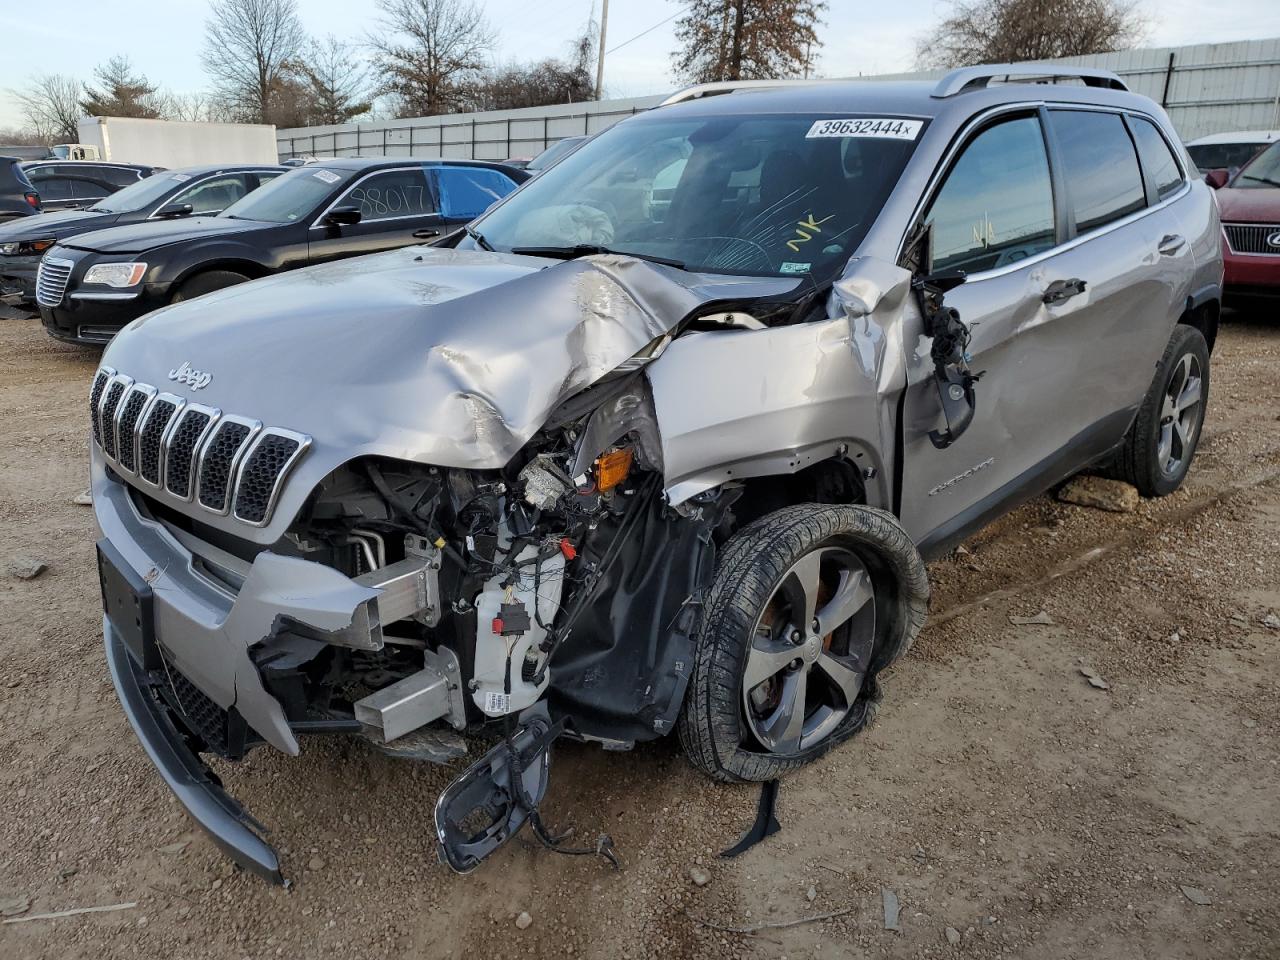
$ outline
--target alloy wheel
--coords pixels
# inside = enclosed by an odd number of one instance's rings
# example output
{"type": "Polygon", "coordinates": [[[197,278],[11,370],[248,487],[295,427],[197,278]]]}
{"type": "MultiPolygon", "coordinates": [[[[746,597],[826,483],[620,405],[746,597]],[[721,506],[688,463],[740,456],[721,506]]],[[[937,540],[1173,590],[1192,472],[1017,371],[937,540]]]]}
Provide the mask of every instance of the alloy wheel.
{"type": "Polygon", "coordinates": [[[1186,353],[1172,372],[1165,389],[1162,403],[1157,454],[1157,461],[1162,472],[1168,476],[1177,475],[1189,458],[1194,445],[1195,435],[1200,423],[1200,408],[1202,400],[1203,381],[1199,359],[1191,353],[1186,353]]]}
{"type": "Polygon", "coordinates": [[[865,564],[852,551],[837,547],[822,547],[804,555],[784,573],[754,627],[742,680],[743,708],[750,733],[766,752],[787,756],[799,754],[829,737],[858,705],[874,646],[876,608],[873,584],[865,564]]]}

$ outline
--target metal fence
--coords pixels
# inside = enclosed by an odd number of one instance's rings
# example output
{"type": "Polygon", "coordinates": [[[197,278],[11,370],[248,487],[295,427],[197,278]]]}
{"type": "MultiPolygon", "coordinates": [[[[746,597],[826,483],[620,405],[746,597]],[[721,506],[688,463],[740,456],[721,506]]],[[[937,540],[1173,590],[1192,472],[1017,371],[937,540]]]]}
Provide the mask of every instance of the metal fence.
{"type": "MultiPolygon", "coordinates": [[[[624,118],[655,106],[664,97],[659,96],[324,127],[282,129],[277,132],[280,159],[302,156],[329,157],[368,155],[442,157],[498,160],[516,156],[532,156],[564,137],[597,133],[624,118]]],[[[1280,37],[1242,42],[1143,49],[1071,58],[1050,62],[1114,70],[1134,90],[1165,105],[1180,135],[1188,140],[1207,134],[1233,130],[1280,129],[1280,37]]],[[[941,72],[922,72],[855,79],[931,79],[941,72]]]]}

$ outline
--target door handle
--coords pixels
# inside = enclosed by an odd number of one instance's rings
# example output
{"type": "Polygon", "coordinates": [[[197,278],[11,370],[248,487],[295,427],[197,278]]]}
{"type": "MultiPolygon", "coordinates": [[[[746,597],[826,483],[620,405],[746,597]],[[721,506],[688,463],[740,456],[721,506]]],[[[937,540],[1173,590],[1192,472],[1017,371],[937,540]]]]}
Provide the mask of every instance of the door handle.
{"type": "Polygon", "coordinates": [[[1179,235],[1166,235],[1160,241],[1158,245],[1158,252],[1163,256],[1174,256],[1185,244],[1185,239],[1179,235]]]}
{"type": "Polygon", "coordinates": [[[1042,296],[1042,300],[1045,304],[1052,305],[1061,303],[1084,292],[1086,288],[1086,281],[1078,278],[1073,278],[1068,280],[1058,280],[1051,283],[1045,290],[1042,296]]]}
{"type": "Polygon", "coordinates": [[[433,239],[440,236],[441,230],[434,228],[421,228],[413,232],[412,236],[417,239],[433,239]]]}

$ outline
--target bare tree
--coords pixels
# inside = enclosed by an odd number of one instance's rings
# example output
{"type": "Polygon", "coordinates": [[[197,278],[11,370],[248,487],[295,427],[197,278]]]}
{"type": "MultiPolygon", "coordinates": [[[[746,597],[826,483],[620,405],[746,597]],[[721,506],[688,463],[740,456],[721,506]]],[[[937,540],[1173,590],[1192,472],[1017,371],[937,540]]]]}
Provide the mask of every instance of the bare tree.
{"type": "Polygon", "coordinates": [[[213,79],[215,96],[230,106],[237,119],[252,122],[271,122],[271,99],[290,63],[296,60],[305,46],[306,36],[298,17],[296,0],[216,0],[211,7],[212,18],[207,22],[202,64],[213,79]]]}
{"type": "Polygon", "coordinates": [[[694,82],[784,78],[806,76],[813,70],[815,54],[822,44],[817,32],[827,0],[688,0],[685,14],[676,23],[675,32],[680,48],[672,56],[674,70],[680,76],[694,82]]]}
{"type": "Polygon", "coordinates": [[[374,54],[374,65],[382,80],[374,93],[391,96],[399,115],[433,115],[465,110],[486,66],[486,58],[494,43],[494,34],[474,0],[377,0],[383,15],[376,33],[369,34],[366,41],[374,54]]]}
{"type": "Polygon", "coordinates": [[[306,87],[310,102],[308,124],[328,125],[341,124],[369,112],[371,105],[367,68],[352,45],[330,35],[320,41],[311,41],[305,55],[293,65],[293,71],[306,87]]]}
{"type": "Polygon", "coordinates": [[[80,105],[86,115],[149,118],[159,118],[161,113],[157,87],[141,75],[135,75],[133,66],[128,56],[121,55],[113,57],[95,68],[94,75],[97,87],[86,83],[80,105]]]}
{"type": "Polygon", "coordinates": [[[44,75],[36,78],[24,89],[13,92],[28,125],[43,142],[75,142],[78,136],[78,122],[82,114],[79,101],[82,86],[76,79],[63,75],[44,75]]]}
{"type": "MultiPolygon", "coordinates": [[[[6,127],[0,129],[0,144],[8,146],[47,146],[49,141],[38,134],[35,130],[28,128],[20,128],[6,127]]],[[[0,153],[4,152],[0,148],[0,153]]]]}
{"type": "Polygon", "coordinates": [[[593,70],[599,25],[589,20],[580,36],[572,41],[567,59],[549,58],[533,63],[516,63],[490,68],[476,87],[472,100],[472,108],[478,110],[508,109],[579,102],[596,99],[595,82],[593,70]]]}
{"type": "Polygon", "coordinates": [[[921,67],[934,68],[1040,60],[1113,51],[1130,47],[1142,38],[1146,26],[1133,0],[956,0],[950,15],[917,42],[917,59],[921,67]]]}

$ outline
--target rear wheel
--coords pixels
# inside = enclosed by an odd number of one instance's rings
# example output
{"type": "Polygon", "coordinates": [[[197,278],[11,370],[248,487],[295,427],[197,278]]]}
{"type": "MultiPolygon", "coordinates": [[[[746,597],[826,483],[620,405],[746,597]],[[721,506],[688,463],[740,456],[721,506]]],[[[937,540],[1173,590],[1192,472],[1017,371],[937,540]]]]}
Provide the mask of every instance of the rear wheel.
{"type": "Polygon", "coordinates": [[[1147,394],[1111,470],[1117,478],[1131,482],[1144,497],[1166,496],[1177,489],[1188,471],[1198,443],[1209,396],[1210,371],[1208,346],[1201,332],[1187,325],[1178,325],[1170,339],[1147,394]]]}
{"type": "Polygon", "coordinates": [[[221,270],[210,270],[191,277],[183,282],[173,296],[171,302],[175,303],[190,299],[249,280],[250,278],[238,272],[221,270]]]}
{"type": "Polygon", "coordinates": [[[890,514],[867,507],[809,504],[781,509],[745,527],[725,546],[704,611],[693,672],[679,727],[681,742],[692,763],[713,778],[728,781],[765,781],[814,760],[861,729],[873,716],[881,693],[875,676],[907,649],[924,622],[928,593],[926,571],[914,544],[890,514]]]}

